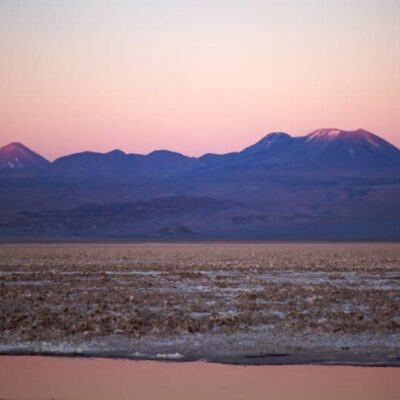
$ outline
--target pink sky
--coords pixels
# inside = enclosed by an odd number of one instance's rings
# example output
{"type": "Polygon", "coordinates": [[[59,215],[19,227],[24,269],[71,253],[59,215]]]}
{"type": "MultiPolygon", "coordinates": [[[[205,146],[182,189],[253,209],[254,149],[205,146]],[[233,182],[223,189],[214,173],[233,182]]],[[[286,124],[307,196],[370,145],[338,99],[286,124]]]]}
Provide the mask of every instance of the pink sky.
{"type": "Polygon", "coordinates": [[[355,0],[322,2],[318,0],[264,1],[260,0],[232,1],[157,0],[149,2],[121,1],[97,1],[3,0],[0,4],[0,146],[12,141],[22,142],[50,159],[69,153],[84,150],[106,151],[116,148],[129,152],[147,153],[155,149],[166,148],[190,155],[240,150],[271,131],[285,131],[293,135],[303,135],[321,127],[349,129],[365,128],[400,146],[400,2],[396,0],[355,0]]]}

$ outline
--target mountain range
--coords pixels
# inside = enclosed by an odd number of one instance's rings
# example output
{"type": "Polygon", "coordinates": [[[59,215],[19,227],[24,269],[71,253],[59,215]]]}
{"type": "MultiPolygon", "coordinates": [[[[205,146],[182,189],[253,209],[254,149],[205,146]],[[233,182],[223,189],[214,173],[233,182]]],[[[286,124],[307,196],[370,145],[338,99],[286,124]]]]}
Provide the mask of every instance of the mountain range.
{"type": "Polygon", "coordinates": [[[0,234],[1,238],[107,238],[157,239],[162,238],[203,239],[368,239],[400,239],[400,150],[380,137],[365,130],[346,131],[337,129],[319,129],[305,136],[293,137],[284,132],[271,133],[242,151],[225,154],[206,154],[197,158],[165,150],[154,151],[146,155],[125,153],[121,150],[99,153],[87,151],[61,157],[51,162],[19,143],[12,143],[0,149],[0,234]]]}

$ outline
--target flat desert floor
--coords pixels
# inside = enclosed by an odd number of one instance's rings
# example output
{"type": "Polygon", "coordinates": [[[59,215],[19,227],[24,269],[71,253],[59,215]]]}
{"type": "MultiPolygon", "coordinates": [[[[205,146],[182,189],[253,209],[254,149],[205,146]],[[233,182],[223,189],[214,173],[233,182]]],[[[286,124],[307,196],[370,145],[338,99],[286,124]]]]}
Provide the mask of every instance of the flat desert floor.
{"type": "Polygon", "coordinates": [[[140,359],[203,360],[245,364],[323,363],[379,365],[400,365],[400,243],[94,243],[55,243],[51,244],[0,244],[0,354],[36,354],[81,355],[140,359]]]}

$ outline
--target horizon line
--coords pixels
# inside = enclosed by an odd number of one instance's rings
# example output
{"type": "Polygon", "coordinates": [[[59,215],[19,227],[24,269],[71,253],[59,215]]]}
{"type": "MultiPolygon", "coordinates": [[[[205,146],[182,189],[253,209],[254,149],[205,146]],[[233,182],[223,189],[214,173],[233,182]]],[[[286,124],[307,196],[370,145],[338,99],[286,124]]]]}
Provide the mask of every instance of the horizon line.
{"type": "Polygon", "coordinates": [[[247,148],[256,144],[272,134],[284,134],[294,139],[307,137],[320,131],[337,131],[341,133],[352,133],[354,134],[362,132],[376,136],[393,146],[400,151],[400,147],[377,134],[374,133],[364,128],[351,129],[329,128],[318,128],[306,134],[296,136],[284,131],[272,131],[264,135],[257,141],[241,149],[235,151],[221,152],[223,153],[209,152],[203,153],[198,156],[186,155],[185,153],[165,148],[158,148],[145,153],[126,152],[120,148],[114,148],[110,150],[103,151],[89,150],[84,150],[60,155],[52,159],[47,158],[43,156],[37,151],[28,146],[22,142],[18,141],[13,141],[1,147],[0,150],[11,145],[20,145],[39,155],[51,163],[61,158],[77,154],[87,153],[100,154],[104,155],[115,152],[120,152],[127,156],[131,155],[142,156],[148,156],[156,152],[167,152],[181,155],[190,158],[194,158],[198,159],[207,155],[222,155],[239,153],[247,148]]]}

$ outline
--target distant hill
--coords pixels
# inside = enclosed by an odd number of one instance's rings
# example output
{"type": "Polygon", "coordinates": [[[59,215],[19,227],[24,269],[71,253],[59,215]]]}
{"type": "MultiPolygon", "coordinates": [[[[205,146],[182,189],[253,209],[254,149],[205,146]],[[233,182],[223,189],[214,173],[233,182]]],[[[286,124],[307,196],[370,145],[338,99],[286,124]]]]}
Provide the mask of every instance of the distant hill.
{"type": "Polygon", "coordinates": [[[45,158],[34,152],[22,144],[20,143],[11,143],[0,148],[0,171],[7,172],[24,169],[34,169],[46,167],[51,164],[45,158]]]}
{"type": "Polygon", "coordinates": [[[397,173],[400,167],[399,154],[399,149],[377,136],[364,130],[346,131],[335,129],[319,129],[303,137],[292,137],[284,133],[273,133],[266,136],[262,140],[242,151],[241,154],[253,163],[255,162],[275,168],[292,168],[298,171],[304,169],[308,171],[313,168],[321,172],[353,174],[363,174],[368,175],[374,172],[397,173]]]}
{"type": "Polygon", "coordinates": [[[157,238],[169,237],[208,238],[310,239],[400,239],[400,150],[378,136],[364,130],[347,131],[336,129],[319,129],[305,136],[294,137],[282,132],[268,134],[258,142],[241,151],[227,154],[207,154],[196,158],[165,150],[155,151],[147,155],[129,154],[116,150],[107,153],[83,152],[62,157],[51,163],[21,144],[13,143],[0,149],[0,237],[67,237],[71,236],[94,237],[157,238]]]}

